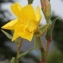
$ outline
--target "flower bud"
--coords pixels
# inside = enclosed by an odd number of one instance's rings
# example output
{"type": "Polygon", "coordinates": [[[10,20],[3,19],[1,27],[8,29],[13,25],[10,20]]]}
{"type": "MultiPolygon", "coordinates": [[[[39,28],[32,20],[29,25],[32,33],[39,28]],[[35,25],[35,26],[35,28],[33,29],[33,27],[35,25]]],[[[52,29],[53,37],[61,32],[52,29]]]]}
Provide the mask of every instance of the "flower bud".
{"type": "Polygon", "coordinates": [[[28,4],[32,4],[33,2],[33,0],[28,0],[28,4]]]}
{"type": "Polygon", "coordinates": [[[40,0],[41,2],[41,6],[45,17],[48,24],[51,14],[51,6],[49,0],[40,0]]]}

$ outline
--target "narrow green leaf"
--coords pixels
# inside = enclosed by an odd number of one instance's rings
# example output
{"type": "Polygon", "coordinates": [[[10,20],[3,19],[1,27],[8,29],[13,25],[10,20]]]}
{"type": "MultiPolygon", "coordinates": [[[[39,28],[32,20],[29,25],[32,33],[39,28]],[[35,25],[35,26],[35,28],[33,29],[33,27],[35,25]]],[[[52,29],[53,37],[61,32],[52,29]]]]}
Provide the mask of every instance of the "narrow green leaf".
{"type": "Polygon", "coordinates": [[[27,51],[23,53],[21,53],[18,57],[18,59],[23,57],[31,51],[32,50],[36,48],[32,48],[27,51]]]}
{"type": "Polygon", "coordinates": [[[0,30],[10,39],[12,39],[12,36],[10,34],[3,30],[0,30]]]}
{"type": "Polygon", "coordinates": [[[49,28],[47,32],[45,37],[47,38],[45,39],[49,39],[51,37],[52,31],[54,27],[55,23],[58,18],[55,18],[52,22],[52,23],[49,28]]]}
{"type": "Polygon", "coordinates": [[[48,29],[50,25],[49,23],[43,26],[39,27],[38,32],[35,33],[36,36],[40,36],[44,35],[44,32],[45,34],[48,29]]]}
{"type": "Polygon", "coordinates": [[[12,57],[11,61],[9,62],[11,63],[15,63],[15,57],[12,57]]]}

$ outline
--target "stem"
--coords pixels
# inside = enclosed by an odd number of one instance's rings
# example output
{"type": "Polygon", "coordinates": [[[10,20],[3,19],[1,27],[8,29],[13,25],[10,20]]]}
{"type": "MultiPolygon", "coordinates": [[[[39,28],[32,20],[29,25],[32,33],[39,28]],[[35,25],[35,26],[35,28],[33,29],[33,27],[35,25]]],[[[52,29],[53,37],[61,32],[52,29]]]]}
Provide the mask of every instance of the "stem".
{"type": "Polygon", "coordinates": [[[47,40],[46,45],[46,63],[47,63],[48,55],[49,47],[50,43],[51,42],[47,40]]]}
{"type": "Polygon", "coordinates": [[[45,52],[43,48],[40,49],[41,52],[41,56],[40,63],[46,63],[45,56],[45,52]]]}
{"type": "Polygon", "coordinates": [[[40,37],[38,37],[40,43],[40,47],[41,55],[40,63],[46,63],[45,56],[45,51],[42,44],[40,37]]]}
{"type": "Polygon", "coordinates": [[[16,58],[16,62],[14,63],[19,63],[18,56],[19,56],[22,43],[23,39],[22,38],[18,47],[17,55],[16,58]]]}

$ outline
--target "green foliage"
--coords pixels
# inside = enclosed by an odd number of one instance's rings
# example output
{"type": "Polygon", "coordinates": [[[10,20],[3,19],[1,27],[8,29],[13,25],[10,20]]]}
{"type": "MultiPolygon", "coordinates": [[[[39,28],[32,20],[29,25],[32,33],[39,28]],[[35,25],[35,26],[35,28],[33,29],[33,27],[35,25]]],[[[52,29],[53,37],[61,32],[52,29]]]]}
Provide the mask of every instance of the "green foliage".
{"type": "Polygon", "coordinates": [[[10,34],[3,30],[0,30],[10,39],[12,39],[12,36],[10,34]]]}
{"type": "MultiPolygon", "coordinates": [[[[54,27],[52,34],[52,37],[54,41],[54,45],[55,43],[56,47],[60,48],[58,49],[63,52],[63,20],[59,18],[58,20],[57,18],[57,20],[54,27]]],[[[56,18],[55,16],[52,16],[51,20],[52,18],[52,20],[56,18]]]]}
{"type": "Polygon", "coordinates": [[[23,57],[28,54],[31,50],[35,49],[36,48],[32,48],[27,51],[22,53],[18,56],[18,59],[23,57]]]}
{"type": "Polygon", "coordinates": [[[15,57],[12,57],[11,61],[9,62],[11,63],[15,63],[15,57]]]}
{"type": "Polygon", "coordinates": [[[52,21],[52,25],[51,23],[49,28],[49,30],[48,28],[45,38],[46,36],[46,40],[49,40],[51,37],[52,32],[56,21],[58,18],[56,18],[52,21]]]}
{"type": "Polygon", "coordinates": [[[63,53],[61,52],[57,49],[55,49],[50,55],[48,59],[48,63],[63,63],[63,53]]]}
{"type": "MultiPolygon", "coordinates": [[[[48,59],[48,63],[63,63],[63,20],[62,20],[59,18],[58,18],[54,26],[54,28],[52,32],[52,37],[54,41],[53,41],[56,47],[56,49],[50,54],[48,59]]],[[[56,16],[52,16],[51,18],[52,20],[56,18],[56,16]]]]}

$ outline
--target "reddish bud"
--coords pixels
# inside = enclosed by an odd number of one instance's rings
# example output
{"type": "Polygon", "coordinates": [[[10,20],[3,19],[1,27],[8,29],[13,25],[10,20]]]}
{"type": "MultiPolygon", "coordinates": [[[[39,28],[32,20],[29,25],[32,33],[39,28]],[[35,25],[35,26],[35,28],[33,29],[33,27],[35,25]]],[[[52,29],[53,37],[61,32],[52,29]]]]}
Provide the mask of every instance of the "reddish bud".
{"type": "Polygon", "coordinates": [[[51,6],[49,0],[40,0],[43,12],[46,19],[46,20],[50,19],[51,13],[51,6]]]}

